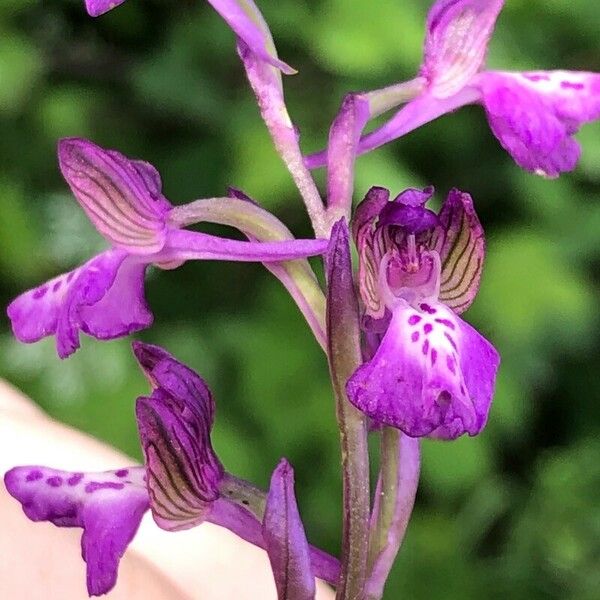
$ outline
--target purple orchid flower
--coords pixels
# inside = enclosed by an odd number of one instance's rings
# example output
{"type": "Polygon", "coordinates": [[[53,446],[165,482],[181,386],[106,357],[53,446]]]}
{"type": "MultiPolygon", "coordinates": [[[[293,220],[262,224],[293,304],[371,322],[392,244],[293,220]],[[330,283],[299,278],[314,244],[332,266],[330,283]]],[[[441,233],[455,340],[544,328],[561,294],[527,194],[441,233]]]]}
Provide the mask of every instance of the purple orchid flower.
{"type": "MultiPolygon", "coordinates": [[[[4,479],[7,491],[22,504],[25,513],[32,521],[50,521],[59,527],[82,527],[82,555],[87,567],[87,587],[90,595],[106,594],[115,584],[119,562],[137,530],[143,515],[149,507],[158,526],[169,531],[185,529],[207,521],[227,528],[244,539],[260,547],[273,547],[273,540],[280,532],[273,516],[284,513],[289,516],[288,506],[278,507],[281,497],[276,490],[266,500],[263,492],[225,472],[212,447],[210,436],[215,414],[214,400],[205,382],[194,372],[159,347],[136,342],[133,347],[136,357],[154,389],[150,396],[137,398],[136,415],[146,467],[132,467],[99,473],[72,472],[37,466],[19,466],[7,472],[4,479]],[[266,524],[262,523],[266,504],[269,508],[266,524]]],[[[313,575],[334,583],[339,575],[338,560],[311,546],[308,551],[313,575]]],[[[291,520],[287,526],[297,527],[291,520]]]]}
{"type": "Polygon", "coordinates": [[[86,140],[71,138],[59,142],[59,161],[61,170],[76,198],[96,228],[113,246],[79,267],[17,297],[7,308],[15,335],[20,341],[31,343],[49,335],[56,335],[57,351],[61,358],[67,357],[79,347],[79,331],[102,340],[123,336],[150,326],[153,318],[144,298],[144,277],[147,267],[152,264],[165,268],[174,268],[189,259],[276,262],[304,257],[325,252],[326,240],[295,240],[268,242],[238,241],[186,230],[170,219],[171,205],[162,194],[160,175],[150,163],[129,159],[114,150],[105,150],[86,140]]]}
{"type": "Polygon", "coordinates": [[[372,332],[385,332],[374,356],[356,370],[347,383],[348,397],[354,405],[378,422],[398,428],[411,437],[431,436],[446,439],[453,439],[465,433],[476,436],[485,425],[490,407],[499,357],[493,346],[474,329],[457,316],[472,304],[478,288],[484,257],[484,241],[483,232],[469,195],[456,190],[450,192],[438,215],[423,206],[434,192],[432,187],[421,190],[408,189],[390,203],[388,190],[373,187],[356,211],[353,229],[359,253],[359,288],[364,307],[364,325],[372,332]]]}
{"type": "MultiPolygon", "coordinates": [[[[429,11],[424,50],[424,60],[418,77],[413,81],[374,92],[359,94],[370,107],[372,117],[407,100],[406,94],[413,99],[385,124],[361,138],[356,150],[360,155],[404,135],[426,123],[467,104],[483,104],[493,133],[519,166],[531,172],[551,178],[575,168],[581,151],[573,136],[582,124],[600,118],[600,73],[565,71],[539,71],[518,73],[485,70],[484,64],[489,40],[505,0],[438,0],[429,11]],[[396,94],[400,101],[392,102],[396,94]]],[[[327,151],[307,157],[306,162],[311,169],[323,165],[327,162],[327,151]]]]}

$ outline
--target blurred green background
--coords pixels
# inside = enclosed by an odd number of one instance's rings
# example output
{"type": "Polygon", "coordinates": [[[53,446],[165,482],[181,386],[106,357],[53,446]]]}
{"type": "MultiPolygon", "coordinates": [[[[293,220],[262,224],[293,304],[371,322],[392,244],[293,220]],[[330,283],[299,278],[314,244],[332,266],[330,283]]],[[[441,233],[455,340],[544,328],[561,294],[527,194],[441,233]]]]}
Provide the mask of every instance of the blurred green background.
{"type": "MultiPolygon", "coordinates": [[[[416,511],[386,593],[388,599],[551,598],[589,600],[600,598],[600,402],[598,304],[600,253],[600,126],[586,126],[579,136],[585,150],[577,171],[550,182],[520,171],[492,137],[479,106],[446,117],[358,161],[356,199],[372,185],[384,185],[396,192],[405,187],[434,183],[440,195],[455,185],[472,193],[488,235],[488,253],[481,293],[466,317],[497,345],[503,358],[490,424],[481,436],[448,444],[425,441],[423,475],[416,511]]],[[[79,0],[1,0],[0,7],[0,291],[3,306],[23,290],[78,264],[104,245],[71,196],[57,169],[55,146],[61,136],[82,136],[155,164],[163,176],[165,194],[175,203],[222,194],[229,183],[240,187],[282,218],[299,236],[310,233],[297,193],[273,150],[235,53],[233,35],[206,2],[132,0],[99,20],[88,19],[79,0]]],[[[140,337],[162,345],[197,369],[213,388],[219,407],[213,442],[228,469],[265,487],[278,457],[286,455],[296,468],[299,501],[311,541],[337,553],[340,534],[340,487],[338,445],[325,359],[281,285],[262,266],[197,262],[169,272],[151,272],[146,289],[157,323],[140,337]]],[[[282,57],[301,72],[285,79],[290,113],[301,130],[304,150],[318,150],[344,93],[351,89],[372,89],[412,77],[419,63],[427,2],[415,0],[263,0],[259,3],[270,23],[282,57]]],[[[104,343],[85,339],[81,351],[65,362],[57,360],[52,339],[28,347],[14,342],[3,314],[0,341],[0,374],[27,392],[52,415],[139,457],[132,401],[148,389],[134,364],[127,339],[104,343]]],[[[596,0],[511,0],[502,15],[490,50],[489,65],[506,69],[600,69],[599,20],[596,0]]]]}

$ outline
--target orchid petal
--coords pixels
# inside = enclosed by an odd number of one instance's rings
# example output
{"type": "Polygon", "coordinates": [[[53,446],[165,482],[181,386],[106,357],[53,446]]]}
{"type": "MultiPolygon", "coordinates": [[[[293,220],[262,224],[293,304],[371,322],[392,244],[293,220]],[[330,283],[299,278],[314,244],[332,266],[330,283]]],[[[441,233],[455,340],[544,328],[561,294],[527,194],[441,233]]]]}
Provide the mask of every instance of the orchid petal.
{"type": "Polygon", "coordinates": [[[156,346],[135,343],[134,350],[142,367],[156,387],[151,396],[138,398],[136,405],[137,422],[148,475],[148,487],[153,517],[161,528],[174,531],[191,527],[205,521],[214,503],[219,497],[218,485],[225,472],[211,445],[210,434],[214,417],[214,402],[207,386],[197,374],[156,346]]]}
{"type": "Polygon", "coordinates": [[[484,231],[474,209],[472,198],[469,194],[452,189],[438,214],[440,225],[434,229],[428,246],[439,254],[442,266],[441,270],[439,299],[458,314],[462,313],[472,304],[479,288],[485,252],[484,231]]]}
{"type": "Polygon", "coordinates": [[[556,71],[552,72],[522,73],[488,72],[479,75],[476,82],[481,90],[483,102],[492,131],[501,144],[521,167],[529,171],[552,178],[575,167],[581,152],[579,145],[572,137],[583,123],[600,118],[600,74],[556,71]]]}
{"type": "Polygon", "coordinates": [[[96,473],[68,472],[45,467],[24,466],[13,468],[5,474],[4,481],[8,492],[20,502],[27,517],[33,521],[49,521],[60,527],[83,527],[81,542],[82,555],[87,567],[87,587],[89,595],[103,595],[115,586],[119,562],[138,529],[142,516],[148,508],[148,495],[145,484],[144,469],[139,467],[96,473]]]}
{"type": "Polygon", "coordinates": [[[256,55],[264,61],[280,70],[286,74],[293,74],[297,71],[278,58],[271,34],[267,24],[258,8],[252,0],[207,0],[227,23],[235,33],[252,51],[256,55]]]}
{"type": "Polygon", "coordinates": [[[161,388],[170,395],[183,401],[187,408],[207,419],[208,426],[212,428],[215,412],[215,403],[209,388],[205,381],[193,370],[173,357],[170,353],[158,346],[137,341],[133,341],[132,346],[136,358],[144,373],[154,389],[161,388]]]}
{"type": "Polygon", "coordinates": [[[504,0],[438,0],[430,10],[427,20],[427,31],[424,49],[424,61],[420,74],[428,79],[430,93],[437,98],[448,98],[461,90],[481,68],[485,60],[488,44],[494,28],[496,20],[504,4],[504,0]]]}
{"type": "Polygon", "coordinates": [[[381,259],[387,251],[386,237],[375,233],[375,223],[380,213],[389,201],[389,190],[379,187],[372,187],[367,193],[364,199],[358,206],[354,214],[352,232],[359,256],[358,279],[359,290],[367,313],[374,319],[381,319],[385,312],[385,305],[379,292],[379,266],[381,259]]]}
{"type": "Polygon", "coordinates": [[[63,359],[79,348],[79,331],[100,339],[110,339],[126,335],[147,327],[152,323],[153,317],[145,302],[143,282],[146,265],[136,262],[122,250],[114,249],[100,254],[81,266],[17,297],[9,306],[7,310],[15,336],[22,342],[31,343],[49,335],[56,335],[58,355],[63,359]]]}
{"type": "Polygon", "coordinates": [[[86,9],[89,15],[93,17],[99,16],[122,4],[126,0],[85,0],[86,9]]]}
{"type": "Polygon", "coordinates": [[[164,246],[166,235],[166,214],[170,209],[170,204],[162,195],[159,175],[152,165],[140,161],[130,160],[118,152],[103,149],[89,141],[77,138],[66,138],[59,142],[59,162],[62,173],[82,207],[98,231],[113,245],[124,249],[133,254],[151,254],[159,251],[164,246]]]}
{"type": "Polygon", "coordinates": [[[416,310],[400,300],[393,313],[389,327],[373,359],[359,367],[347,383],[348,397],[353,404],[375,420],[400,429],[412,438],[433,434],[450,440],[463,434],[476,435],[484,427],[490,407],[499,357],[492,345],[469,325],[457,317],[450,309],[439,303],[432,306],[423,303],[416,310]]]}
{"type": "Polygon", "coordinates": [[[268,495],[263,522],[263,534],[266,548],[272,568],[279,600],[313,600],[315,596],[315,582],[311,568],[308,543],[295,499],[293,469],[284,458],[273,472],[268,495]]]}
{"type": "Polygon", "coordinates": [[[433,196],[435,190],[433,186],[428,186],[422,190],[413,188],[409,188],[400,193],[393,201],[386,204],[380,213],[378,221],[378,226],[394,225],[402,229],[405,234],[419,234],[434,227],[438,222],[438,217],[433,211],[424,208],[424,204],[433,196]]]}

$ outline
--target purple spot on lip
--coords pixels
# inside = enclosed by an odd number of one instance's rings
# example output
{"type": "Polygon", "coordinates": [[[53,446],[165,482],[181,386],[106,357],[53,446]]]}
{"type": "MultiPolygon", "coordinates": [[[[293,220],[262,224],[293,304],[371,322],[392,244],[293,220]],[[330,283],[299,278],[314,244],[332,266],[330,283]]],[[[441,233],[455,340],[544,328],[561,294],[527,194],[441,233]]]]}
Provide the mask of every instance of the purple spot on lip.
{"type": "Polygon", "coordinates": [[[408,324],[412,326],[420,322],[422,318],[421,316],[413,314],[413,315],[410,316],[408,320],[408,324]]]}
{"type": "Polygon", "coordinates": [[[39,470],[33,470],[28,473],[26,477],[26,482],[31,482],[36,481],[42,478],[43,476],[42,472],[39,470]]]}
{"type": "Polygon", "coordinates": [[[426,323],[423,328],[425,335],[428,335],[433,329],[433,327],[431,323],[426,323]]]}
{"type": "Polygon", "coordinates": [[[419,339],[420,335],[418,331],[414,331],[411,336],[412,343],[413,342],[417,342],[419,339]]]}
{"type": "Polygon", "coordinates": [[[453,330],[455,329],[455,326],[453,322],[447,319],[437,318],[436,317],[435,322],[439,323],[453,330]]]}
{"type": "Polygon", "coordinates": [[[126,477],[128,474],[128,469],[120,469],[115,472],[115,475],[120,478],[126,477]]]}
{"type": "Polygon", "coordinates": [[[420,306],[421,309],[429,314],[434,314],[438,311],[436,309],[425,303],[422,303],[420,306]]]}
{"type": "Polygon", "coordinates": [[[33,294],[33,299],[40,299],[45,295],[48,290],[48,286],[44,285],[36,290],[33,294]]]}
{"type": "Polygon", "coordinates": [[[67,283],[70,283],[76,272],[72,271],[68,273],[66,280],[67,283]]]}
{"type": "Polygon", "coordinates": [[[62,485],[63,481],[62,477],[58,476],[50,476],[46,481],[46,483],[52,487],[59,487],[62,485]]]}
{"type": "Polygon", "coordinates": [[[437,359],[437,351],[433,347],[431,350],[431,365],[434,366],[437,359]]]}
{"type": "Polygon", "coordinates": [[[426,356],[429,350],[429,341],[427,340],[425,340],[422,347],[422,353],[426,356]]]}
{"type": "Polygon", "coordinates": [[[455,350],[457,350],[457,346],[454,339],[451,335],[446,332],[444,332],[444,335],[448,340],[451,345],[454,349],[455,350]]]}
{"type": "Polygon", "coordinates": [[[62,279],[60,279],[53,285],[52,290],[54,292],[58,291],[60,288],[62,284],[62,279]]]}
{"type": "Polygon", "coordinates": [[[450,356],[448,354],[447,359],[447,366],[450,371],[452,374],[456,374],[456,368],[454,359],[450,356]]]}
{"type": "Polygon", "coordinates": [[[109,489],[120,490],[124,488],[124,484],[115,482],[96,482],[92,481],[85,486],[85,493],[93,493],[99,490],[105,489],[109,489]]]}
{"type": "Polygon", "coordinates": [[[74,486],[76,485],[83,479],[84,475],[83,473],[76,473],[72,475],[72,476],[68,478],[67,483],[70,486],[74,486]]]}
{"type": "Polygon", "coordinates": [[[560,86],[563,89],[568,89],[581,90],[585,87],[583,83],[577,82],[561,81],[560,86]]]}

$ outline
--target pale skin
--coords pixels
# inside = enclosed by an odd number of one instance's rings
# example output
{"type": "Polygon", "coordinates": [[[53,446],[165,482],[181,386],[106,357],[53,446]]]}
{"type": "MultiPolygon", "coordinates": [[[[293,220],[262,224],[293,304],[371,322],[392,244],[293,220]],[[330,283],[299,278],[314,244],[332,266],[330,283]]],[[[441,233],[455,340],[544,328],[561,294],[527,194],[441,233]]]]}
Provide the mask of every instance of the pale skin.
{"type": "MultiPolygon", "coordinates": [[[[208,523],[184,532],[168,533],[159,529],[147,513],[135,538],[121,562],[117,587],[106,597],[112,600],[215,600],[246,599],[276,600],[276,592],[267,557],[263,551],[241,540],[226,530],[208,523]]],[[[56,528],[51,523],[32,523],[24,515],[19,505],[0,484],[0,597],[24,600],[85,600],[85,568],[80,556],[80,529],[56,528]]],[[[17,390],[0,381],[0,471],[3,475],[12,466],[23,464],[39,464],[72,470],[101,470],[118,468],[134,464],[132,460],[101,442],[52,420],[17,390]]],[[[328,586],[318,581],[317,600],[330,600],[335,596],[328,586]]]]}

